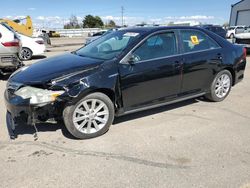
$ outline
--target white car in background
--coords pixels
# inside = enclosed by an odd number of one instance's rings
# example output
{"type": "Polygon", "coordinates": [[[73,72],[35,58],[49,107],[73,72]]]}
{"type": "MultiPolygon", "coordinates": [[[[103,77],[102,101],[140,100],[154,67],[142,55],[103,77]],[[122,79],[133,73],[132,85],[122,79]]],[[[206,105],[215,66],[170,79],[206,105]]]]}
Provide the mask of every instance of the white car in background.
{"type": "Polygon", "coordinates": [[[46,47],[44,41],[42,38],[36,38],[30,37],[20,34],[18,34],[20,39],[22,43],[22,49],[20,51],[19,56],[21,60],[29,60],[34,56],[41,55],[45,53],[46,47]]]}
{"type": "Polygon", "coordinates": [[[244,45],[249,51],[250,47],[250,27],[249,27],[245,29],[244,33],[240,33],[235,35],[235,41],[233,41],[237,44],[244,45]]]}
{"type": "Polygon", "coordinates": [[[226,36],[227,38],[231,38],[231,39],[235,38],[235,35],[241,33],[243,33],[246,27],[247,26],[232,26],[228,28],[226,36]]]}
{"type": "Polygon", "coordinates": [[[7,25],[3,23],[0,23],[0,75],[10,74],[18,68],[22,66],[23,66],[22,62],[19,60],[18,55],[19,52],[21,47],[21,43],[19,38],[16,32],[11,28],[7,25]]]}

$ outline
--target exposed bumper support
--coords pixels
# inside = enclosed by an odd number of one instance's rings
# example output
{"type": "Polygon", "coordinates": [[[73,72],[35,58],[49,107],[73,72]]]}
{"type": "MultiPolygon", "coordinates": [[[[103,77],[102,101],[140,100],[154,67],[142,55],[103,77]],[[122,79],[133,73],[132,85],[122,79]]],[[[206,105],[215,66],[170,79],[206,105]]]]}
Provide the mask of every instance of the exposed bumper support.
{"type": "Polygon", "coordinates": [[[6,117],[6,122],[9,135],[10,139],[14,139],[18,137],[15,135],[15,124],[11,115],[9,112],[7,112],[6,117]]]}

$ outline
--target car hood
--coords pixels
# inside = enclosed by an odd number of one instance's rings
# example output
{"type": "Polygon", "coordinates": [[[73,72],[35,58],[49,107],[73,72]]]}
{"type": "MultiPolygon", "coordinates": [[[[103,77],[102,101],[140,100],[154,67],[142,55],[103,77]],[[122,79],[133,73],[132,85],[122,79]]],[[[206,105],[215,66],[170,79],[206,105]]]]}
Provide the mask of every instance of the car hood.
{"type": "Polygon", "coordinates": [[[10,81],[26,84],[33,84],[31,83],[38,84],[44,84],[45,82],[49,82],[50,80],[65,76],[66,75],[70,75],[73,73],[77,73],[77,72],[86,70],[91,69],[100,65],[103,61],[104,60],[100,60],[84,57],[83,57],[70,53],[46,59],[34,64],[27,67],[23,67],[23,68],[17,71],[10,77],[10,81]]]}
{"type": "Polygon", "coordinates": [[[235,37],[241,39],[250,39],[250,33],[238,33],[240,34],[236,34],[235,37]]]}

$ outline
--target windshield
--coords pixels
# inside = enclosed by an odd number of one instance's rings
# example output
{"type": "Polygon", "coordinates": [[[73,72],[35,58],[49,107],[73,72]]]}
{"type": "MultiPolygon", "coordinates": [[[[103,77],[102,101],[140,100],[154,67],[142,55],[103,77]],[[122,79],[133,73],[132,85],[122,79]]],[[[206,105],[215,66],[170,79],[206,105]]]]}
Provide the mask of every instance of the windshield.
{"type": "Polygon", "coordinates": [[[142,33],[138,32],[130,32],[126,30],[122,30],[113,32],[107,34],[100,38],[99,38],[88,45],[76,51],[75,54],[81,56],[99,59],[105,60],[109,60],[114,58],[118,56],[125,49],[132,43],[140,37],[142,33]]]}

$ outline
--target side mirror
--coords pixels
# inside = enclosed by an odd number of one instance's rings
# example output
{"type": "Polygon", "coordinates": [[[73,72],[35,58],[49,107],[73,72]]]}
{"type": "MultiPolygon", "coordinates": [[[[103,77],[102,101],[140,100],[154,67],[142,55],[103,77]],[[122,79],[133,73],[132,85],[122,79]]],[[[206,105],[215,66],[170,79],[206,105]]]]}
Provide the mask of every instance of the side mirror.
{"type": "Polygon", "coordinates": [[[134,55],[132,54],[131,53],[128,57],[128,58],[127,62],[131,65],[135,64],[136,63],[136,59],[134,55]]]}
{"type": "Polygon", "coordinates": [[[127,58],[125,58],[119,63],[124,64],[128,64],[133,65],[137,63],[139,60],[140,62],[140,57],[136,55],[132,54],[129,54],[125,57],[127,58]]]}

